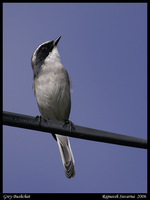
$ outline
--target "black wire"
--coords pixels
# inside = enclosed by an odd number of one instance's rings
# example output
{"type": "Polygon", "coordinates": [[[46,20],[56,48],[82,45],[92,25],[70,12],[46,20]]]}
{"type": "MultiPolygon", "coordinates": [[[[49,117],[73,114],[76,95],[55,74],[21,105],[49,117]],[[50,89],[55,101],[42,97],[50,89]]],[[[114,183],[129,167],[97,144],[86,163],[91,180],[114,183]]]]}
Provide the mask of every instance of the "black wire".
{"type": "Polygon", "coordinates": [[[72,137],[96,141],[121,145],[140,148],[146,149],[148,148],[147,144],[147,140],[140,138],[133,137],[120,134],[113,133],[105,131],[93,129],[85,127],[74,125],[70,128],[70,123],[66,124],[63,122],[58,121],[48,120],[47,121],[42,118],[36,117],[20,114],[9,112],[4,111],[3,114],[3,125],[5,125],[29,129],[46,132],[54,134],[58,134],[72,137]]]}

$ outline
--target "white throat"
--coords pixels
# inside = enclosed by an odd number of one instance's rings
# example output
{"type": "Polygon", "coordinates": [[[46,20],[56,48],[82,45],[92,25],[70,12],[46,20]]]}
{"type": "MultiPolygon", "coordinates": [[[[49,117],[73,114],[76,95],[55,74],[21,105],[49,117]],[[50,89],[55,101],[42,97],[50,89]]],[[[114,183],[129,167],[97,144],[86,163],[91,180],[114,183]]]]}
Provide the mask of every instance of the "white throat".
{"type": "Polygon", "coordinates": [[[57,47],[54,47],[52,51],[52,53],[51,51],[45,60],[45,64],[52,64],[50,63],[54,64],[52,63],[58,63],[59,62],[60,63],[61,62],[60,59],[59,53],[57,47]]]}

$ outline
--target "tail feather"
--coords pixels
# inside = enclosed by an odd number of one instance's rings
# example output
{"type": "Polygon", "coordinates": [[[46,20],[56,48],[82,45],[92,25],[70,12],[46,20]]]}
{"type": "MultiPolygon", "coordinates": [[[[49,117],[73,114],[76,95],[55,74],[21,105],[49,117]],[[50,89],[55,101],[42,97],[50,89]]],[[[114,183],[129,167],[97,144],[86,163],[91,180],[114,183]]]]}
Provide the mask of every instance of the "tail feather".
{"type": "Polygon", "coordinates": [[[75,172],[74,163],[71,161],[64,164],[65,173],[68,178],[74,177],[75,176],[75,172]]]}
{"type": "Polygon", "coordinates": [[[69,138],[65,136],[56,135],[57,140],[61,156],[63,165],[64,167],[65,173],[67,178],[70,178],[75,176],[74,158],[72,152],[69,140],[69,138]]]}

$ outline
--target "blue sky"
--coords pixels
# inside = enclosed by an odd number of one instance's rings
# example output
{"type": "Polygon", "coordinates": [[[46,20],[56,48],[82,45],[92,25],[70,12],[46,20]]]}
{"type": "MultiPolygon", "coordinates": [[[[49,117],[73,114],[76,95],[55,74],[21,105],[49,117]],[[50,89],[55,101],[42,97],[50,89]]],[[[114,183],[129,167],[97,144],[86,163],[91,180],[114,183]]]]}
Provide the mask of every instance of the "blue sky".
{"type": "MultiPolygon", "coordinates": [[[[48,40],[53,40],[61,35],[62,37],[58,46],[62,63],[68,71],[72,81],[72,105],[70,119],[74,124],[78,125],[146,139],[147,135],[147,3],[3,3],[3,110],[13,112],[35,116],[40,115],[32,88],[32,78],[31,57],[34,50],[42,43],[48,40]]],[[[75,160],[76,176],[72,179],[66,179],[57,144],[51,134],[18,128],[3,126],[3,192],[8,193],[99,193],[143,193],[147,192],[147,150],[135,148],[71,138],[70,139],[75,160]]]]}

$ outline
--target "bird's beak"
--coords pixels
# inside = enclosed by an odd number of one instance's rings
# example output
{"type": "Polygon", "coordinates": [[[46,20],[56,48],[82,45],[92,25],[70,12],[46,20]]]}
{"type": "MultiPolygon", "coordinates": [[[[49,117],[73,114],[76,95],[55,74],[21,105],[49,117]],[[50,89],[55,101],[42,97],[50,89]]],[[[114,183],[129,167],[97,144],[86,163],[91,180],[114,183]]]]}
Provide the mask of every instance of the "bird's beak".
{"type": "Polygon", "coordinates": [[[60,35],[54,42],[53,45],[56,46],[57,46],[58,43],[61,37],[60,35]]]}

